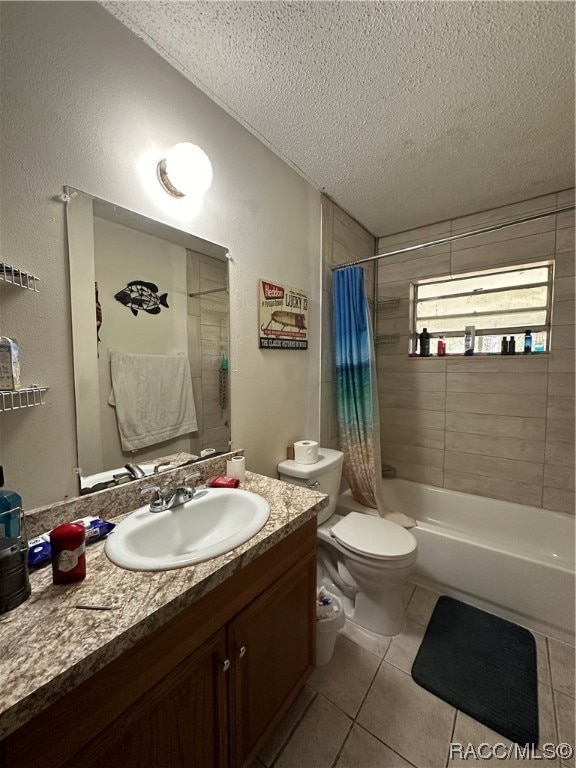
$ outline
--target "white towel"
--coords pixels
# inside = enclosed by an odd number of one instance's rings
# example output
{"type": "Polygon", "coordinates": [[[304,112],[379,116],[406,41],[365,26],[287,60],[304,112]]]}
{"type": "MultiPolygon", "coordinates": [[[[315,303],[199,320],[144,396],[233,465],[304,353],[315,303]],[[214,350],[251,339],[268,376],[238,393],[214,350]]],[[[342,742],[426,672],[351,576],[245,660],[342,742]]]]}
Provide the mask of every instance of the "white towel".
{"type": "Polygon", "coordinates": [[[139,355],[110,350],[112,389],[108,404],[115,406],[122,447],[123,451],[132,451],[198,430],[189,363],[187,356],[139,355]]]}

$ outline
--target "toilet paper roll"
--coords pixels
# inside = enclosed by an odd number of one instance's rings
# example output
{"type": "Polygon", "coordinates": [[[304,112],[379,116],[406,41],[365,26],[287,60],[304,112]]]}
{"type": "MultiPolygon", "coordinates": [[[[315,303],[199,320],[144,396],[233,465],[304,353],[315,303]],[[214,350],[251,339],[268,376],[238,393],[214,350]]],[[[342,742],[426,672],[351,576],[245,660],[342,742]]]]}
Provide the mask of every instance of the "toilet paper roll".
{"type": "Polygon", "coordinates": [[[234,456],[231,460],[227,460],[227,476],[232,478],[236,478],[242,482],[245,480],[245,456],[234,456]]]}
{"type": "Polygon", "coordinates": [[[297,463],[304,464],[312,464],[318,462],[318,442],[307,440],[302,440],[294,443],[294,459],[297,463]]]}

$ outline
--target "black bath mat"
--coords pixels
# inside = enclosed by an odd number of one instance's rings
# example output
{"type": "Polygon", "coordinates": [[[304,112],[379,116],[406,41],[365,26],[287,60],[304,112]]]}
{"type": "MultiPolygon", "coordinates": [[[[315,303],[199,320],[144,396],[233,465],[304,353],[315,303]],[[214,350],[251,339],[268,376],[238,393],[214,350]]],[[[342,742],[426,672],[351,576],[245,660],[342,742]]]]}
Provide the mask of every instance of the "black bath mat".
{"type": "Polygon", "coordinates": [[[535,640],[529,631],[510,622],[443,595],[438,601],[412,668],[412,677],[419,685],[504,737],[519,744],[538,744],[537,662],[535,640]]]}

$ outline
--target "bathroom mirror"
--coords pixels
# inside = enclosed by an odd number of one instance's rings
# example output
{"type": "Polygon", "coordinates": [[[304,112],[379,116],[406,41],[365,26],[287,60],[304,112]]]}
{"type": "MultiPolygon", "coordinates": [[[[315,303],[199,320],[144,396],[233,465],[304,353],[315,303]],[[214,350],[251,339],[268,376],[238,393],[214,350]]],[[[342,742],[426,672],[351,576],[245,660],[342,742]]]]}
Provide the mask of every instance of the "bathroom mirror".
{"type": "Polygon", "coordinates": [[[140,464],[178,453],[200,454],[204,448],[227,452],[230,442],[230,413],[228,371],[229,341],[229,318],[227,249],[71,188],[66,189],[78,457],[80,488],[112,476],[101,473],[122,470],[127,463],[140,464]],[[114,396],[132,400],[136,391],[140,392],[130,424],[137,423],[138,439],[131,442],[130,428],[118,416],[120,408],[114,396]],[[171,402],[184,416],[173,419],[179,428],[165,431],[155,418],[159,409],[153,402],[171,402]],[[117,360],[129,361],[125,392],[120,391],[117,360]],[[112,397],[111,358],[115,363],[116,391],[112,397]],[[182,387],[173,385],[181,378],[182,387]]]}

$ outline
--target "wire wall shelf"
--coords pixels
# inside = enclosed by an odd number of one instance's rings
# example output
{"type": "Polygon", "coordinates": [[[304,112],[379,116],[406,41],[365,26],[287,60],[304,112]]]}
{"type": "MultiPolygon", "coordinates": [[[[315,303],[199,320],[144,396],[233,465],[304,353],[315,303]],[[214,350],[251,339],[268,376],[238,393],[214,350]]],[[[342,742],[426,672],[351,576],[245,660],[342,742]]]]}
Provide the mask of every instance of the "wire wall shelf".
{"type": "Polygon", "coordinates": [[[44,396],[49,387],[31,387],[13,391],[0,390],[0,413],[3,412],[18,410],[31,407],[45,405],[45,401],[44,396]]]}
{"type": "Polygon", "coordinates": [[[30,273],[0,260],[0,282],[5,282],[31,291],[38,292],[37,282],[41,279],[31,273],[30,273]]]}
{"type": "Polygon", "coordinates": [[[374,337],[374,344],[391,344],[398,343],[400,339],[400,334],[390,334],[388,335],[382,335],[374,337]]]}

